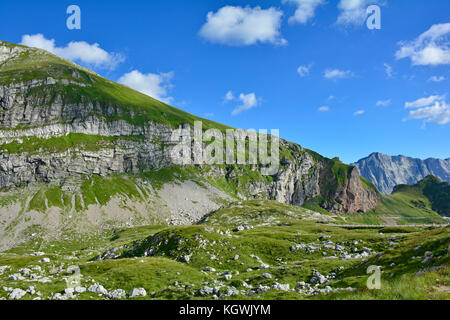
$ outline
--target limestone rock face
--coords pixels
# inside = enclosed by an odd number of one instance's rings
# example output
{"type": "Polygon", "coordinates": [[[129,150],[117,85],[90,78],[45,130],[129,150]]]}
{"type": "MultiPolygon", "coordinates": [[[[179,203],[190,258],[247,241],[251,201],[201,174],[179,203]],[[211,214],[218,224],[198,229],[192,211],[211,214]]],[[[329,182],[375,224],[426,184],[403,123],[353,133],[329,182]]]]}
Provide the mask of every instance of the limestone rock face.
{"type": "MultiPolygon", "coordinates": [[[[14,153],[0,152],[0,189],[41,182],[59,182],[65,179],[86,175],[99,175],[104,176],[117,173],[136,173],[147,170],[156,170],[175,164],[172,157],[171,137],[175,129],[167,125],[151,122],[139,126],[131,124],[123,120],[107,121],[101,116],[105,111],[107,116],[113,116],[116,109],[93,104],[63,105],[58,98],[44,104],[29,97],[25,99],[21,97],[36,84],[31,83],[18,85],[19,90],[13,90],[9,87],[0,87],[0,134],[1,144],[16,142],[20,144],[26,139],[32,137],[42,139],[47,139],[66,136],[73,133],[106,137],[116,137],[113,146],[96,150],[85,150],[76,147],[60,152],[43,151],[14,153]],[[125,138],[137,136],[144,138],[135,140],[125,138]],[[161,144],[166,144],[166,148],[161,148],[161,144]]],[[[307,152],[297,152],[303,148],[281,140],[284,146],[292,151],[295,159],[286,161],[273,177],[273,181],[252,183],[246,187],[253,198],[270,199],[289,204],[302,205],[308,200],[315,198],[322,193],[321,176],[325,174],[322,162],[313,159],[307,152]]],[[[329,210],[350,212],[367,211],[376,206],[375,195],[362,188],[358,171],[353,169],[346,186],[330,197],[337,202],[325,207],[329,210]]],[[[216,172],[220,175],[226,175],[233,180],[233,172],[216,172]]]]}
{"type": "Polygon", "coordinates": [[[368,179],[377,186],[382,193],[391,194],[395,186],[402,184],[415,184],[430,175],[436,176],[443,181],[450,182],[450,159],[443,160],[439,159],[429,159],[423,160],[401,156],[391,156],[379,153],[372,153],[369,157],[362,159],[355,164],[360,171],[362,176],[368,179]]]}
{"type": "MultiPolygon", "coordinates": [[[[62,70],[56,69],[65,61],[60,61],[38,78],[21,77],[21,72],[12,74],[4,70],[28,49],[33,59],[54,59],[42,50],[4,45],[0,42],[0,72],[0,190],[39,183],[62,184],[64,180],[95,175],[105,176],[113,174],[132,173],[155,170],[179,164],[181,159],[174,158],[174,144],[172,138],[176,130],[181,129],[181,140],[194,130],[188,125],[177,128],[169,124],[171,108],[161,112],[168,121],[163,123],[148,118],[142,121],[127,121],[135,118],[136,108],[128,108],[112,100],[83,95],[88,90],[98,85],[99,77],[94,74],[68,62],[62,70]],[[91,137],[100,137],[104,143],[88,149],[83,145],[71,145],[65,148],[49,145],[49,140],[79,134],[91,137]],[[36,143],[31,151],[23,146],[32,140],[36,143]],[[14,145],[13,151],[6,149],[5,145],[14,145]],[[45,147],[40,147],[41,140],[45,142],[45,147]],[[74,100],[73,91],[78,94],[74,100]],[[67,94],[72,98],[67,100],[67,94]]],[[[229,182],[239,185],[243,198],[268,199],[300,206],[306,201],[321,197],[327,198],[319,204],[328,210],[349,212],[368,211],[376,205],[377,193],[363,188],[357,170],[352,170],[347,176],[345,185],[340,185],[330,172],[326,159],[314,156],[296,144],[281,140],[281,144],[290,156],[283,159],[279,169],[271,178],[241,185],[242,170],[217,166],[213,171],[218,176],[225,176],[229,182]]],[[[103,86],[110,84],[103,78],[103,86]]],[[[251,170],[260,170],[256,165],[251,170]]]]}
{"type": "Polygon", "coordinates": [[[358,168],[352,169],[348,180],[346,184],[336,195],[335,201],[341,205],[341,208],[334,208],[338,211],[351,212],[365,212],[369,211],[375,207],[378,203],[379,199],[378,194],[374,192],[363,187],[360,180],[360,176],[358,168]]]}

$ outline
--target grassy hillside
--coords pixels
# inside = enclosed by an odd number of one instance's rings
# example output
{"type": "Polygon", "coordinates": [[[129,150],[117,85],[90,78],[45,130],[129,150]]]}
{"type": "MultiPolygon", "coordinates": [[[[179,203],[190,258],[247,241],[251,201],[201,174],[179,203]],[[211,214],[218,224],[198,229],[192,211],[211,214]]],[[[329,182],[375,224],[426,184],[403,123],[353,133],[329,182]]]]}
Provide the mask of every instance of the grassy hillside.
{"type": "MultiPolygon", "coordinates": [[[[401,194],[423,195],[428,199],[432,209],[438,213],[443,216],[450,216],[450,183],[440,181],[439,179],[433,176],[428,176],[423,180],[414,185],[399,185],[394,189],[394,193],[401,194]]],[[[414,203],[418,206],[423,206],[422,203],[414,203]]]]}
{"type": "MultiPolygon", "coordinates": [[[[81,269],[81,286],[88,287],[94,283],[102,284],[109,292],[120,288],[128,292],[137,287],[146,288],[147,296],[141,299],[333,299],[450,299],[448,288],[450,284],[448,244],[449,228],[400,228],[396,227],[344,228],[332,226],[341,219],[337,216],[317,214],[305,209],[264,201],[237,202],[214,213],[198,225],[182,227],[154,226],[110,231],[89,237],[75,237],[62,241],[43,242],[38,239],[0,255],[0,266],[6,266],[0,277],[0,286],[27,289],[31,284],[43,299],[55,297],[55,293],[63,294],[66,287],[67,267],[76,263],[81,269]],[[366,286],[367,275],[366,270],[371,264],[382,267],[381,290],[368,290],[366,286]],[[98,256],[106,253],[113,254],[119,258],[99,261],[98,256]],[[12,275],[25,273],[23,280],[8,280],[12,275]],[[40,262],[43,257],[51,258],[49,263],[40,262]],[[42,256],[29,255],[37,251],[43,252],[42,256]],[[31,270],[33,281],[27,273],[24,268],[31,270]],[[48,279],[44,283],[38,279],[48,279]]],[[[90,292],[75,295],[74,299],[104,299],[107,297],[90,292]]],[[[0,297],[8,298],[9,291],[0,289],[0,297]]],[[[28,293],[22,299],[32,299],[38,295],[28,293]]]]}
{"type": "Polygon", "coordinates": [[[45,80],[49,77],[59,80],[67,80],[84,86],[68,84],[64,84],[60,82],[50,86],[39,86],[29,90],[28,95],[41,98],[42,103],[49,103],[57,96],[61,96],[64,104],[91,103],[99,104],[103,107],[116,107],[123,112],[107,119],[110,120],[122,119],[138,125],[151,121],[168,124],[175,126],[187,123],[191,124],[195,121],[201,120],[205,129],[211,128],[226,129],[224,125],[208,120],[200,118],[159,101],[125,86],[104,78],[87,69],[79,67],[75,64],[43,50],[21,46],[6,42],[0,40],[0,45],[12,48],[16,47],[24,49],[21,54],[0,64],[0,85],[6,85],[37,80],[45,80]]]}
{"type": "Polygon", "coordinates": [[[440,215],[448,215],[450,200],[449,184],[440,182],[437,178],[430,176],[415,185],[401,185],[397,186],[391,195],[382,195],[380,204],[370,212],[362,215],[357,213],[348,219],[351,221],[364,223],[387,224],[412,224],[443,223],[444,221],[440,215]]]}

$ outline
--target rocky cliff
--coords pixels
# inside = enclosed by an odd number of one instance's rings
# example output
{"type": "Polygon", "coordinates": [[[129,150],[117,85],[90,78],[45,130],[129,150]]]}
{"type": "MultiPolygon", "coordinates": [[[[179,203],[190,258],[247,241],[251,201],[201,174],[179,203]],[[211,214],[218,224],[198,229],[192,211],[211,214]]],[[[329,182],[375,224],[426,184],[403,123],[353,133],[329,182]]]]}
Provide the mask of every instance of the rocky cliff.
{"type": "MultiPolygon", "coordinates": [[[[171,136],[180,126],[189,132],[194,120],[202,120],[206,128],[217,128],[223,130],[225,126],[191,115],[101,77],[90,71],[38,49],[23,47],[0,41],[0,190],[7,190],[45,183],[55,185],[64,190],[76,189],[76,180],[94,176],[105,177],[116,174],[137,174],[156,171],[173,166],[171,136]]],[[[356,168],[342,164],[337,160],[326,159],[295,144],[281,141],[282,166],[272,177],[261,177],[258,166],[220,166],[198,171],[198,175],[206,179],[212,176],[224,178],[227,185],[234,186],[237,196],[244,198],[272,199],[285,203],[302,206],[307,200],[315,202],[327,210],[345,212],[369,212],[378,202],[378,192],[363,182],[356,168]]]]}
{"type": "Polygon", "coordinates": [[[424,160],[412,158],[404,156],[391,156],[379,153],[372,153],[369,157],[359,160],[355,165],[361,173],[361,175],[371,181],[382,193],[389,194],[393,191],[394,187],[401,184],[414,184],[422,180],[429,175],[435,176],[444,181],[450,182],[450,159],[443,160],[439,159],[431,159],[424,160]]]}

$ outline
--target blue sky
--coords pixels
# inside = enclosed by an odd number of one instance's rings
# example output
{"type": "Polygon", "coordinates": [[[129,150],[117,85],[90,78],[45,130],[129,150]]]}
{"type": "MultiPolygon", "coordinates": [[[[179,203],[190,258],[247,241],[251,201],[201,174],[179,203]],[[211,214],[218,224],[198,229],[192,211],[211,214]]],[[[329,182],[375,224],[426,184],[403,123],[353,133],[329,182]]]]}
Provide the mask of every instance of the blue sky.
{"type": "Polygon", "coordinates": [[[197,0],[131,1],[59,1],[1,1],[0,6],[0,40],[43,47],[87,67],[110,79],[124,83],[194,114],[239,128],[279,129],[282,137],[330,157],[338,156],[345,162],[350,163],[375,152],[424,158],[433,157],[450,158],[450,85],[450,0],[388,0],[378,1],[356,0],[201,1],[197,0]],[[376,3],[381,9],[381,30],[369,30],[364,22],[366,7],[376,3]],[[81,8],[81,30],[68,30],[66,8],[73,3],[81,8]]]}

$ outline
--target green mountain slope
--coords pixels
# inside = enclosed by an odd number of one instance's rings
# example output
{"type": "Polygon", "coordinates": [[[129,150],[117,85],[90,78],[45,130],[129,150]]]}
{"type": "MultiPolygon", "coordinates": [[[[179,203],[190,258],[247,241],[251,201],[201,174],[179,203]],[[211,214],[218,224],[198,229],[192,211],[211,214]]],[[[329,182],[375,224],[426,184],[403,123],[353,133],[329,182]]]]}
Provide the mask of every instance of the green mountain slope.
{"type": "Polygon", "coordinates": [[[400,185],[396,187],[391,195],[381,195],[379,204],[372,210],[364,214],[357,214],[350,217],[346,220],[366,224],[396,224],[400,225],[407,224],[423,224],[434,223],[441,224],[446,222],[441,216],[448,216],[448,209],[450,201],[449,192],[449,184],[442,182],[432,176],[430,176],[414,185],[400,185]]]}
{"type": "MultiPolygon", "coordinates": [[[[0,45],[6,48],[23,50],[0,63],[0,85],[8,85],[30,81],[46,81],[49,77],[55,80],[64,80],[64,83],[57,82],[50,87],[40,86],[27,91],[29,96],[41,97],[40,104],[50,104],[57,96],[62,98],[62,103],[68,105],[82,103],[94,103],[100,106],[101,117],[109,114],[107,108],[115,107],[122,111],[105,118],[109,120],[123,119],[132,124],[143,124],[149,121],[153,121],[168,124],[174,127],[185,124],[191,124],[195,121],[202,121],[205,129],[212,128],[224,129],[229,127],[212,121],[195,116],[138,92],[127,87],[104,78],[91,71],[43,50],[26,47],[6,42],[0,40],[0,45]],[[66,85],[71,82],[79,85],[66,85]]],[[[24,127],[28,123],[23,123],[24,127]]]]}
{"type": "Polygon", "coordinates": [[[394,194],[398,194],[416,196],[419,198],[425,197],[429,202],[419,202],[423,200],[412,201],[411,203],[416,207],[423,208],[431,206],[431,209],[443,216],[450,216],[450,184],[446,182],[442,182],[437,178],[433,176],[428,176],[423,180],[414,185],[400,185],[394,188],[394,194]]]}

